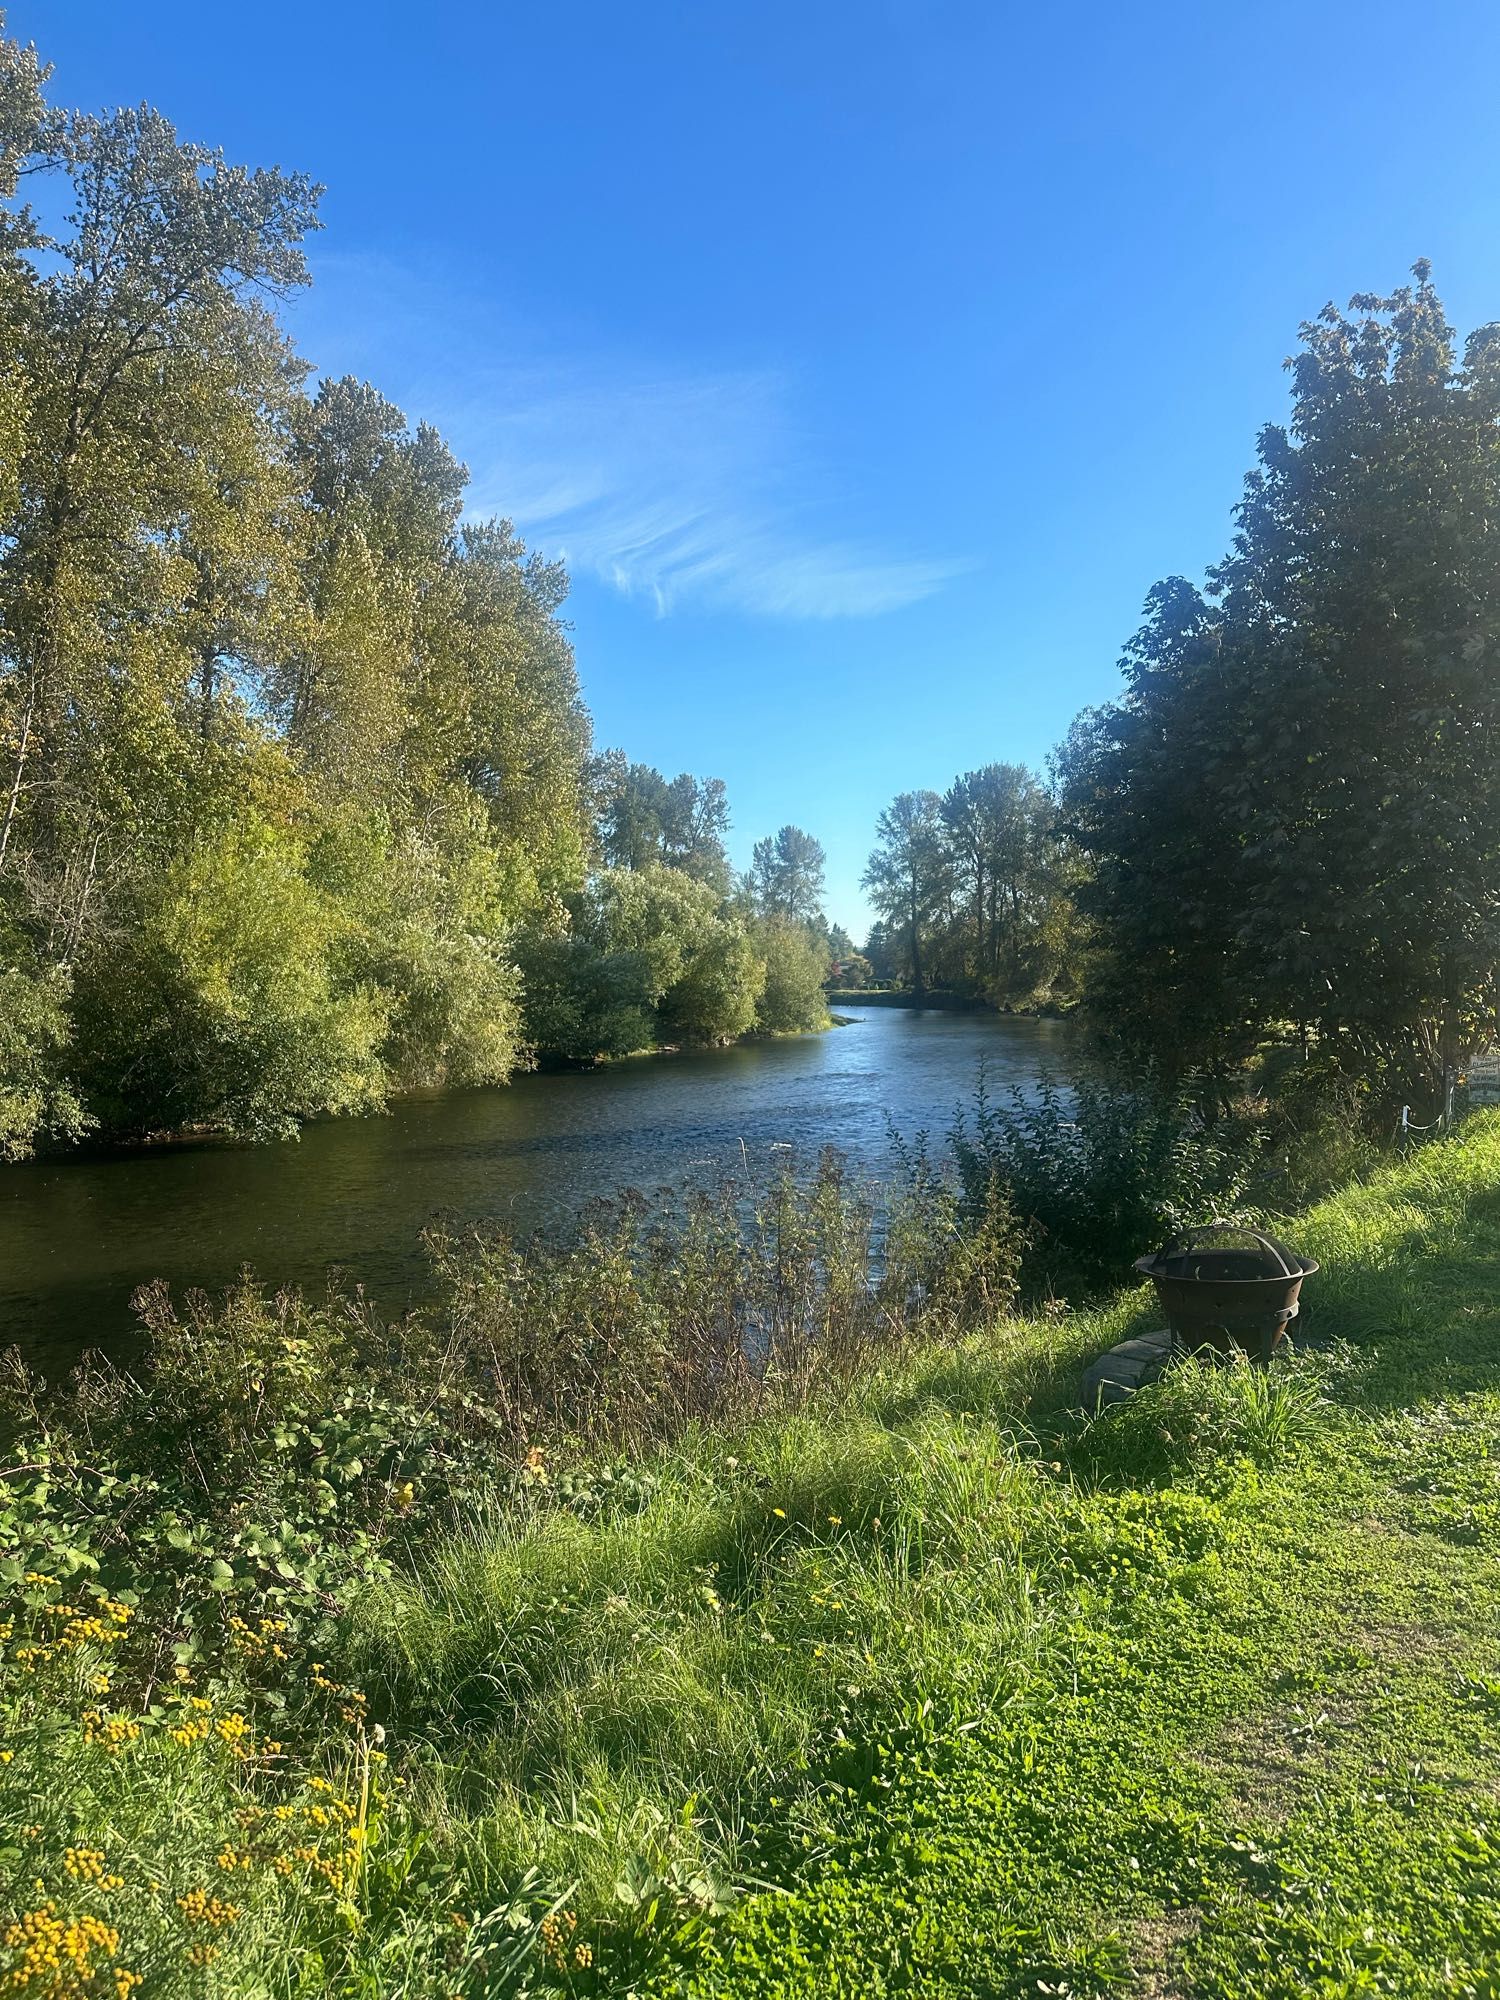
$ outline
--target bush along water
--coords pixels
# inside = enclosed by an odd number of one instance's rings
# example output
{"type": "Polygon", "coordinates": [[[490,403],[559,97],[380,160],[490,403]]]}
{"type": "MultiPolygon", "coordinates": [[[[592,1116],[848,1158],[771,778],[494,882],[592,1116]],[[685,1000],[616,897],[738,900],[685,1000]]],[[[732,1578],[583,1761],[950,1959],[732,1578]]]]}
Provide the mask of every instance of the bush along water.
{"type": "Polygon", "coordinates": [[[1265,1126],[1251,1119],[1224,1117],[1209,1125],[1189,1098],[1163,1088],[1150,1072],[1127,1081],[1106,1070],[1083,1074],[1067,1088],[1047,1077],[1030,1093],[1014,1086],[998,1101],[981,1073],[972,1106],[959,1112],[948,1140],[966,1215],[983,1216],[1001,1189],[1010,1210],[1027,1221],[1027,1286],[1094,1289],[1119,1282],[1134,1260],[1178,1230],[1214,1215],[1240,1218],[1263,1165],[1265,1126]]]}

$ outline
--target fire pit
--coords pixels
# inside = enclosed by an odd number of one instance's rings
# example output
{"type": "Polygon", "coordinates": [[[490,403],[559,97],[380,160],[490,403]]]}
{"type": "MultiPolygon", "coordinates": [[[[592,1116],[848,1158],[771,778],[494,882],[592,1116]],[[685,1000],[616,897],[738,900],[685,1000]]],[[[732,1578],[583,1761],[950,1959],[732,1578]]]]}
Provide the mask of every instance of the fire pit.
{"type": "Polygon", "coordinates": [[[1283,1342],[1289,1323],[1298,1314],[1301,1282],[1319,1268],[1316,1260],[1302,1257],[1262,1232],[1217,1221],[1185,1233],[1152,1255],[1138,1259],[1134,1267],[1152,1281],[1171,1330],[1173,1346],[1195,1352],[1207,1350],[1226,1358],[1237,1352],[1265,1366],[1283,1342]],[[1248,1239],[1250,1247],[1232,1247],[1224,1238],[1248,1239]]]}

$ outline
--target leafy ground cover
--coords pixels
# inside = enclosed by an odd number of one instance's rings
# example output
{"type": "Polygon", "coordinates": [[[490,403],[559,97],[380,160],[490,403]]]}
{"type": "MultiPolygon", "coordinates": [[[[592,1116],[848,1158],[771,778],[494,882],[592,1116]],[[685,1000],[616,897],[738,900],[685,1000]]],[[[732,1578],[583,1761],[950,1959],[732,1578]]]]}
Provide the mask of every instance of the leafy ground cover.
{"type": "MultiPolygon", "coordinates": [[[[10,1917],[0,1936],[7,1990],[35,1994],[482,1994],[1152,1996],[1492,1995],[1500,1991],[1500,1844],[1494,1774],[1500,1727],[1499,1117],[1310,1210],[1295,1237],[1324,1260],[1302,1359],[1273,1375],[1187,1368],[1095,1420],[1071,1408],[1082,1358],[1144,1322],[1139,1293],[1102,1312],[919,1327],[861,1372],[622,1452],[539,1434],[522,1451],[450,1387],[419,1440],[425,1472],[370,1433],[369,1391],[246,1461],[291,1460],[297,1491],[327,1488],[323,1539],[294,1519],[258,1523],[289,1555],[224,1550],[186,1513],[157,1565],[199,1607],[190,1630],[172,1620],[158,1578],[80,1514],[59,1515],[44,1465],[10,1479],[10,1623],[0,1675],[0,1861],[10,1917]]],[[[121,1455],[116,1416],[72,1409],[69,1449],[121,1455]]]]}

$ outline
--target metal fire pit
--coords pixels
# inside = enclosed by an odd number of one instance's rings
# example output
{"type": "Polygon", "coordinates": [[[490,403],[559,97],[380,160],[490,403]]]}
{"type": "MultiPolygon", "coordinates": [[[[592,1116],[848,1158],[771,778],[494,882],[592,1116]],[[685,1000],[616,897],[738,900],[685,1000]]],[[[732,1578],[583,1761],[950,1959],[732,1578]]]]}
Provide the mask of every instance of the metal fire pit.
{"type": "Polygon", "coordinates": [[[1290,1322],[1298,1313],[1301,1282],[1319,1268],[1316,1260],[1303,1257],[1261,1232],[1217,1221],[1177,1237],[1155,1254],[1138,1259],[1134,1268],[1151,1279],[1170,1328],[1173,1347],[1193,1352],[1208,1350],[1226,1359],[1238,1351],[1260,1365],[1267,1365],[1284,1340],[1290,1322]],[[1224,1237],[1249,1238],[1253,1247],[1225,1247],[1224,1237]]]}

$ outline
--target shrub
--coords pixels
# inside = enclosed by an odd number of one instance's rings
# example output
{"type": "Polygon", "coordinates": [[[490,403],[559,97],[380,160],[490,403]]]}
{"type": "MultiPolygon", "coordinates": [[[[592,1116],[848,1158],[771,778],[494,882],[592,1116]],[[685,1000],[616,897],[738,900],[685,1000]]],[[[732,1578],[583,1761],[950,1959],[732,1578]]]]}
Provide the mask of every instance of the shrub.
{"type": "Polygon", "coordinates": [[[146,1353],[130,1370],[92,1356],[67,1388],[50,1392],[11,1355],[0,1378],[0,1428],[14,1435],[37,1478],[9,1483],[0,1494],[0,1585],[16,1587],[29,1572],[86,1573],[107,1590],[129,1590],[144,1612],[130,1641],[157,1649],[137,1664],[148,1679],[223,1650],[244,1607],[282,1621],[295,1637],[326,1635],[330,1614],[437,1517],[447,1517],[508,1461],[508,1439],[480,1385],[417,1320],[387,1327],[347,1300],[314,1309],[292,1295],[268,1298],[247,1281],[215,1308],[195,1295],[178,1315],[161,1286],[139,1295],[146,1353]]]}
{"type": "Polygon", "coordinates": [[[496,1407],[517,1437],[560,1428],[582,1436],[662,1436],[693,1420],[780,1400],[806,1398],[818,1382],[849,1380],[882,1352],[912,1340],[950,1337],[981,1318],[1003,1313],[1013,1301],[1019,1244],[1007,1206],[996,1199],[966,1228],[958,1190],[925,1175],[889,1204],[869,1184],[851,1180],[834,1154],[827,1153],[809,1182],[785,1171],[763,1189],[733,1179],[710,1191],[648,1201],[636,1194],[594,1208],[576,1241],[519,1243],[498,1226],[431,1239],[446,1290],[453,1347],[481,1365],[496,1407]]]}
{"type": "Polygon", "coordinates": [[[755,945],[765,967],[765,985],[757,1005],[755,1026],[764,1033],[797,1032],[824,1026],[828,1018],[824,989],[827,955],[821,941],[804,926],[783,920],[767,919],[756,928],[755,945]]]}
{"type": "Polygon", "coordinates": [[[389,1002],[372,988],[343,989],[334,966],[349,929],[349,917],[308,877],[302,843],[267,822],[250,820],[200,835],[170,867],[141,885],[132,922],[88,953],[78,972],[75,1008],[82,1075],[90,1104],[108,1126],[138,1132],[204,1125],[257,1137],[292,1135],[297,1120],[323,1111],[354,1111],[380,1105],[389,1079],[379,1053],[389,1025],[389,1002]]]}
{"type": "Polygon", "coordinates": [[[1027,1274],[1032,1284],[1083,1282],[1088,1287],[1125,1278],[1133,1261],[1191,1223],[1236,1213],[1250,1186],[1263,1141],[1260,1131],[1226,1120],[1209,1127],[1196,1111],[1147,1076],[1129,1082],[1104,1074],[1084,1075],[1068,1091],[1045,1077],[1033,1097],[1014,1086],[1005,1104],[993,1100],[982,1072],[971,1113],[960,1112],[949,1141],[969,1216],[983,1215],[999,1182],[1015,1215],[1031,1226],[1027,1274]]]}
{"type": "Polygon", "coordinates": [[[1373,1103],[1366,1084],[1329,1058],[1282,1065],[1272,1072],[1268,1148],[1277,1176],[1277,1202],[1289,1208],[1304,1206],[1332,1188],[1359,1180],[1379,1163],[1382,1149],[1372,1130],[1373,1103]]]}
{"type": "Polygon", "coordinates": [[[21,964],[2,962],[6,944],[0,930],[0,1162],[27,1158],[39,1140],[76,1139],[92,1124],[66,1075],[71,1031],[67,1012],[68,978],[59,970],[34,973],[21,964]]]}
{"type": "Polygon", "coordinates": [[[668,1041],[711,1043],[732,1040],[750,1030],[765,974],[741,919],[724,906],[716,890],[677,869],[656,865],[637,870],[599,870],[586,889],[569,899],[566,931],[531,930],[518,941],[528,1037],[540,1051],[579,1061],[627,1054],[668,1041]]]}

